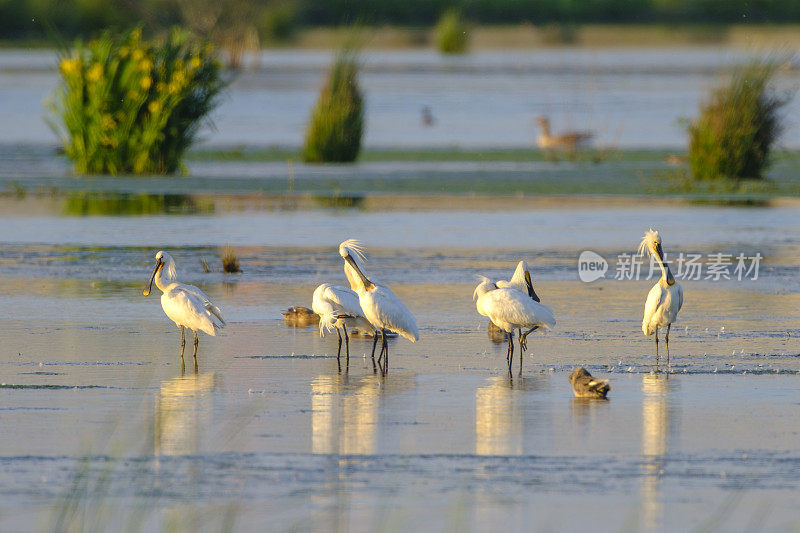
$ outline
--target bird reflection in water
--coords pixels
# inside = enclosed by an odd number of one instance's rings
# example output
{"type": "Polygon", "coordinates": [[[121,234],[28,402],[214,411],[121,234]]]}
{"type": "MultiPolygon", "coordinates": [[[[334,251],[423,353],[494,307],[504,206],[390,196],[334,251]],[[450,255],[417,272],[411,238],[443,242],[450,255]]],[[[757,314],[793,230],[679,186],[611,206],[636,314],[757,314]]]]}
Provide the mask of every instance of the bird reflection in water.
{"type": "Polygon", "coordinates": [[[661,530],[663,526],[663,504],[661,492],[661,479],[663,475],[663,467],[664,457],[668,448],[668,434],[670,423],[668,403],[668,396],[670,388],[669,375],[647,374],[642,377],[643,404],[642,409],[642,480],[641,493],[643,526],[649,530],[661,530]]]}
{"type": "Polygon", "coordinates": [[[211,426],[212,406],[212,394],[218,383],[217,375],[213,372],[170,379],[162,382],[155,404],[154,423],[154,455],[189,455],[198,453],[203,432],[211,426]]]}
{"type": "Polygon", "coordinates": [[[358,378],[352,378],[346,374],[320,375],[312,381],[312,454],[367,455],[375,452],[379,397],[381,389],[381,378],[377,375],[371,374],[358,378]]]}
{"type": "Polygon", "coordinates": [[[524,419],[522,412],[524,396],[522,392],[531,388],[534,382],[530,379],[514,378],[510,376],[498,376],[488,378],[485,385],[476,390],[475,399],[475,409],[476,455],[520,455],[523,451],[524,419]]]}

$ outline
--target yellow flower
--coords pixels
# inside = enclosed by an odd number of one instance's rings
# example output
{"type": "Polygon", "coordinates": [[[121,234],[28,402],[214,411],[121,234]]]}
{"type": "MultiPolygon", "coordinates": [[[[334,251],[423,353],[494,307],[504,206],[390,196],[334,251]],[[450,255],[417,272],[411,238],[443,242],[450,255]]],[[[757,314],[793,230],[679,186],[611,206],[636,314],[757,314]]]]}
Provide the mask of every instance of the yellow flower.
{"type": "Polygon", "coordinates": [[[148,109],[150,113],[154,115],[158,113],[161,109],[161,105],[160,102],[156,101],[151,101],[148,105],[148,109]]]}
{"type": "Polygon", "coordinates": [[[103,71],[102,65],[98,63],[94,63],[89,69],[87,73],[87,79],[91,82],[96,82],[102,77],[103,71]]]}
{"type": "Polygon", "coordinates": [[[137,62],[142,60],[144,57],[144,53],[141,49],[137,49],[133,51],[132,55],[132,59],[137,62]]]}
{"type": "Polygon", "coordinates": [[[145,59],[139,63],[139,70],[143,72],[145,72],[151,70],[153,65],[152,61],[148,59],[145,59]]]}
{"type": "Polygon", "coordinates": [[[200,67],[202,63],[199,57],[195,56],[194,55],[189,62],[189,67],[193,70],[195,70],[200,67]]]}
{"type": "Polygon", "coordinates": [[[101,116],[101,125],[103,130],[110,130],[114,128],[116,124],[111,114],[106,113],[101,116]]]}
{"type": "Polygon", "coordinates": [[[181,90],[181,85],[175,82],[171,82],[168,87],[169,93],[174,95],[175,94],[179,93],[181,90]]]}
{"type": "Polygon", "coordinates": [[[60,62],[60,68],[62,72],[65,76],[71,76],[79,72],[80,68],[80,61],[76,59],[65,59],[60,62]]]}
{"type": "Polygon", "coordinates": [[[148,76],[144,77],[140,80],[140,85],[143,90],[147,90],[151,87],[152,83],[152,79],[148,76]]]}

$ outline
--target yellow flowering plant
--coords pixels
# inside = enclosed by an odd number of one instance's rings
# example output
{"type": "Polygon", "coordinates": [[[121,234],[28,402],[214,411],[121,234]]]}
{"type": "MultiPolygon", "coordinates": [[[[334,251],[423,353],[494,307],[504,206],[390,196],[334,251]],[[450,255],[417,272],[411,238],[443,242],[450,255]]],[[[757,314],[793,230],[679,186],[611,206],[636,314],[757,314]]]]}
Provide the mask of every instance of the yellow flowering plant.
{"type": "Polygon", "coordinates": [[[48,106],[50,125],[61,138],[66,154],[74,163],[75,171],[82,174],[173,173],[183,169],[182,156],[194,140],[200,127],[217,104],[218,95],[224,87],[214,49],[207,42],[194,39],[185,31],[176,28],[162,42],[151,42],[142,38],[141,30],[137,28],[120,36],[107,33],[87,44],[77,41],[73,49],[62,53],[59,66],[61,83],[48,106]]]}

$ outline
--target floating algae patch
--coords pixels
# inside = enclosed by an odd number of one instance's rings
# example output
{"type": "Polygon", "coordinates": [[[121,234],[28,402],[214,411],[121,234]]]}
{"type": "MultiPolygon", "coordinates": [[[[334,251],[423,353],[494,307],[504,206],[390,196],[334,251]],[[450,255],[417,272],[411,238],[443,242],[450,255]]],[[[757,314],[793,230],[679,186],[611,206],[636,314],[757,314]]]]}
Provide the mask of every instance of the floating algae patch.
{"type": "Polygon", "coordinates": [[[165,194],[93,192],[73,192],[67,194],[64,201],[63,210],[64,215],[81,216],[125,215],[176,214],[206,214],[213,213],[214,209],[213,201],[199,201],[190,195],[180,194],[165,194]]]}

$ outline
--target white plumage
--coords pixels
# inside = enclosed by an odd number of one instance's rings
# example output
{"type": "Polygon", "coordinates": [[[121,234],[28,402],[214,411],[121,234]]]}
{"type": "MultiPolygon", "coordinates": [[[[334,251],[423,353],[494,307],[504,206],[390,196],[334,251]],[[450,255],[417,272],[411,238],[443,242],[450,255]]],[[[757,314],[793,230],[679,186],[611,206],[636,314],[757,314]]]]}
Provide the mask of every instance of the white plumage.
{"type": "Polygon", "coordinates": [[[528,328],[536,326],[548,328],[554,327],[556,323],[552,308],[541,304],[535,301],[527,295],[515,289],[507,288],[497,288],[489,279],[485,279],[476,289],[474,295],[476,299],[476,308],[480,314],[489,318],[499,327],[510,334],[517,328],[528,328]]]}
{"type": "MultiPolygon", "coordinates": [[[[374,328],[383,332],[388,331],[395,332],[413,342],[419,339],[418,327],[415,318],[399,298],[386,286],[367,278],[364,272],[363,263],[366,259],[362,245],[353,238],[340,243],[339,252],[345,261],[345,273],[353,289],[358,294],[360,306],[364,316],[374,328]]],[[[388,347],[385,335],[381,335],[382,339],[382,345],[381,358],[384,353],[388,356],[388,347]]],[[[377,342],[377,334],[374,341],[377,342]]]]}
{"type": "Polygon", "coordinates": [[[184,328],[189,328],[194,332],[195,340],[195,353],[197,345],[197,330],[212,336],[226,324],[219,308],[212,303],[208,296],[195,286],[177,282],[175,262],[168,252],[160,251],[156,255],[156,265],[149,282],[143,293],[146,296],[150,294],[153,282],[162,291],[161,304],[166,315],[181,329],[182,337],[182,348],[184,344],[184,328]]]}
{"type": "Polygon", "coordinates": [[[656,353],[658,358],[658,329],[667,328],[665,340],[668,360],[669,356],[668,343],[671,324],[675,322],[683,303],[683,292],[681,287],[675,280],[668,266],[665,262],[659,233],[651,228],[644,236],[640,244],[638,252],[642,255],[646,252],[656,259],[662,271],[662,276],[649,292],[644,308],[644,312],[642,324],[642,330],[645,335],[655,335],[656,353]]]}
{"type": "MultiPolygon", "coordinates": [[[[513,330],[519,328],[536,328],[540,327],[551,328],[555,326],[556,322],[552,308],[539,303],[526,293],[508,287],[498,288],[496,284],[487,278],[482,277],[482,282],[476,287],[473,296],[476,301],[476,307],[479,314],[487,317],[507,334],[509,344],[507,357],[510,370],[513,359],[513,330]]],[[[524,335],[521,341],[521,351],[525,347],[524,335]]]]}
{"type": "Polygon", "coordinates": [[[312,310],[320,316],[319,328],[320,336],[344,325],[370,331],[372,327],[363,315],[357,293],[349,288],[328,283],[323,283],[314,290],[312,301],[312,310]]]}

